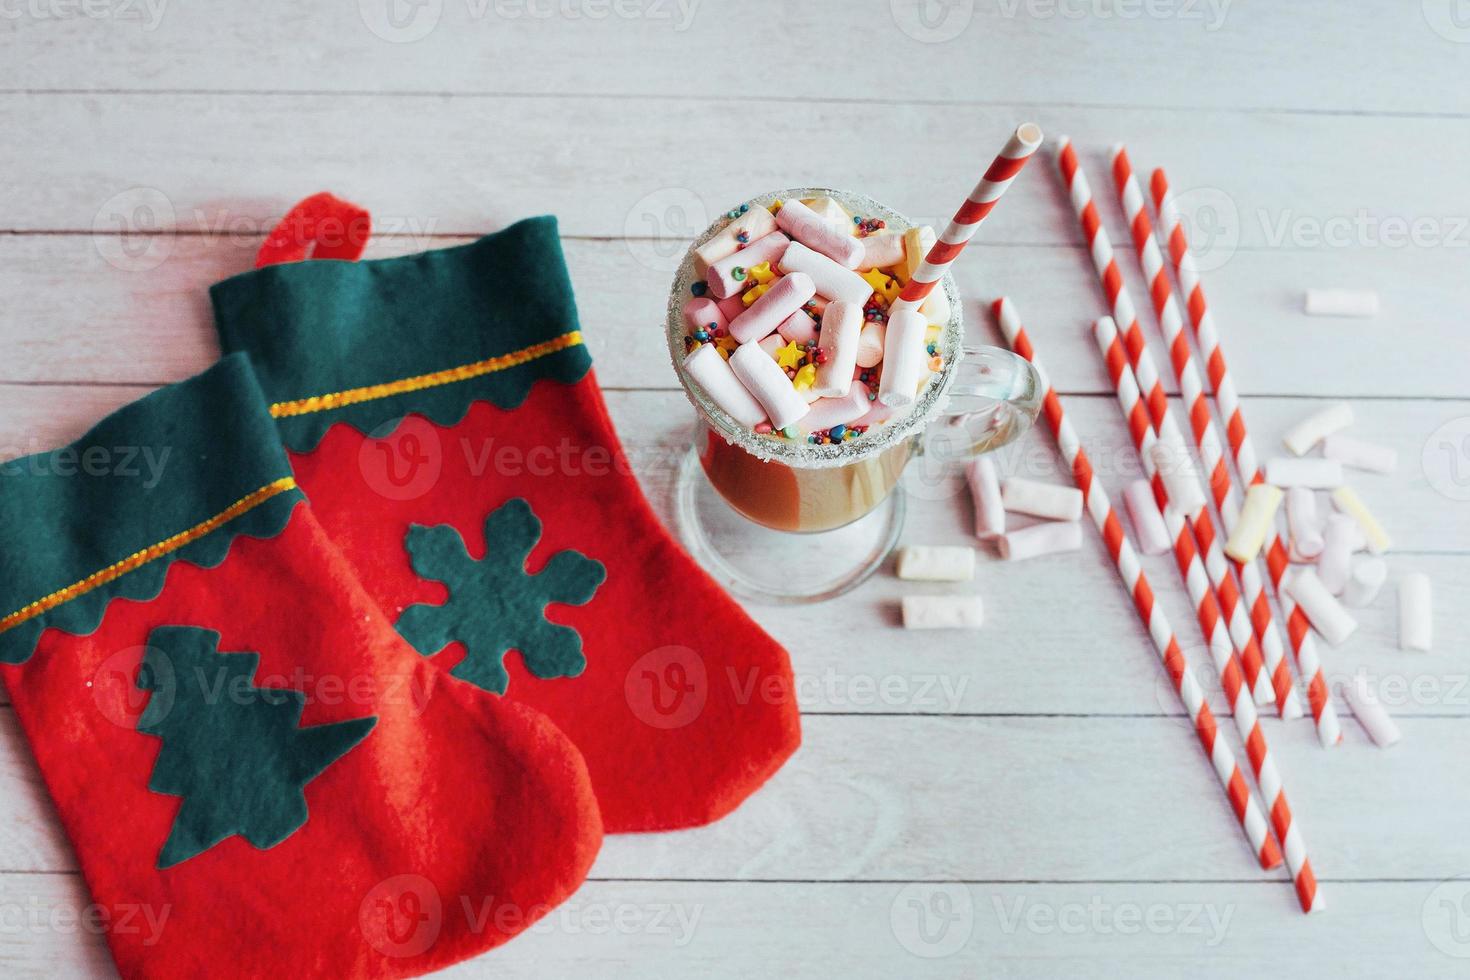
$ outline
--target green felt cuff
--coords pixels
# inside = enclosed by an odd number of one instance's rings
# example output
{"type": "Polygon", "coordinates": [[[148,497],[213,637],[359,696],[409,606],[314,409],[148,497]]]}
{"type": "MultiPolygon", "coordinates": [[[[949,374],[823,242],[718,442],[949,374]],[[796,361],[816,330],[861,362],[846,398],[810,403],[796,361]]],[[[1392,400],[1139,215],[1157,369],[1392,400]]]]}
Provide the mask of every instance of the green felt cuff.
{"type": "Polygon", "coordinates": [[[24,663],[47,626],[83,636],[96,630],[112,597],[149,600],[161,592],[168,566],[179,559],[210,568],[223,560],[236,534],[271,537],[282,531],[302,493],[294,488],[289,463],[247,358],[232,355],[195,378],[166,387],[112,413],[70,446],[0,464],[0,662],[24,663]]]}
{"type": "Polygon", "coordinates": [[[225,280],[210,289],[223,350],[248,352],[279,419],[282,436],[291,449],[312,450],[333,423],[344,422],[367,434],[414,412],[446,426],[460,421],[472,402],[485,399],[505,409],[519,406],[536,380],[579,381],[592,365],[584,344],[577,341],[494,370],[467,370],[462,375],[394,389],[394,383],[468,368],[554,342],[580,329],[554,217],[526,219],[468,245],[393,258],[359,262],[317,260],[270,266],[225,280]]]}

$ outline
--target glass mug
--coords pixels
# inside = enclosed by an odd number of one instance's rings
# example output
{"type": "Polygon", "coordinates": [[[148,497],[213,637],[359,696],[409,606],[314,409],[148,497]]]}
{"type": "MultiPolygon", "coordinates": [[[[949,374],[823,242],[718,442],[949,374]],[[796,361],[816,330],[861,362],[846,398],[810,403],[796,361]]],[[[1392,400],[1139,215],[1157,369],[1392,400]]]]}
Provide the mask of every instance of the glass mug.
{"type": "MultiPolygon", "coordinates": [[[[1013,441],[1029,428],[1040,408],[1043,386],[1033,366],[1023,358],[999,348],[965,346],[962,307],[953,279],[947,275],[936,288],[944,290],[952,312],[937,341],[945,365],[924,384],[914,405],[853,440],[821,445],[755,433],[726,414],[683,370],[687,324],[681,311],[692,295],[694,249],[726,225],[723,217],[696,239],[677,272],[668,303],[667,343],[676,371],[697,415],[693,443],[681,466],[676,492],[676,510],[681,536],[697,560],[733,593],[759,601],[786,603],[827,600],[854,588],[879,568],[897,544],[906,508],[900,478],[911,460],[924,455],[944,465],[965,461],[1013,441]]],[[[900,231],[913,226],[904,216],[860,194],[823,188],[790,188],[758,196],[747,203],[754,209],[778,200],[831,196],[855,215],[885,220],[887,229],[900,231]]]]}

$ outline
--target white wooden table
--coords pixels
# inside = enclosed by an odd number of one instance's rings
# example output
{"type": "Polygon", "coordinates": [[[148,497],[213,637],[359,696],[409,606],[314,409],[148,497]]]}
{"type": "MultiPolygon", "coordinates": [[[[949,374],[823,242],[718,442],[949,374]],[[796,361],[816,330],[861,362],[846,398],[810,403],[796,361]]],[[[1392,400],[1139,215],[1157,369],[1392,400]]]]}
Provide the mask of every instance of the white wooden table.
{"type": "MultiPolygon", "coordinates": [[[[1308,723],[1267,722],[1329,909],[1303,918],[1283,875],[1255,870],[1094,534],[1078,558],[982,566],[986,631],[936,640],[896,629],[897,580],[886,573],[830,607],[754,611],[793,652],[805,714],[805,745],[769,786],[721,824],[695,832],[608,840],[585,888],[533,934],[453,972],[458,976],[737,976],[776,970],[799,976],[1239,975],[1252,968],[1294,974],[1464,976],[1470,955],[1470,805],[1470,626],[1470,502],[1470,232],[1463,169],[1470,152],[1470,13],[1459,0],[1340,3],[1206,0],[743,0],[431,0],[300,5],[298,10],[156,0],[28,0],[0,5],[0,188],[0,456],[38,450],[74,436],[102,412],[203,368],[216,354],[204,296],[209,283],[247,267],[262,233],[296,198],[327,187],[375,211],[378,255],[453,244],[531,213],[557,212],[601,381],[651,500],[664,514],[688,414],[662,353],[658,329],[670,270],[690,235],[733,202],[778,185],[823,184],[861,189],[929,221],[943,222],[1013,124],[1027,118],[1077,141],[1095,186],[1105,190],[1104,150],[1126,139],[1140,171],[1164,164],[1210,238],[1208,285],[1258,446],[1272,447],[1286,425],[1331,398],[1353,402],[1363,435],[1399,448],[1397,475],[1353,478],[1396,537],[1390,573],[1429,572],[1439,614],[1433,655],[1399,653],[1391,586],[1349,644],[1324,656],[1333,679],[1365,667],[1381,685],[1406,737],[1393,751],[1376,750],[1349,717],[1343,746],[1322,751],[1308,723]],[[1384,311],[1374,320],[1305,319],[1300,295],[1312,285],[1377,289],[1384,311]]],[[[1024,176],[957,269],[975,340],[997,340],[981,302],[1004,291],[1018,302],[1113,493],[1137,470],[1085,327],[1103,308],[1049,153],[1024,176]]],[[[64,915],[88,901],[9,709],[0,708],[0,975],[110,975],[102,943],[64,915]]],[[[906,541],[947,541],[970,526],[957,484],[921,485],[906,541]]],[[[1146,563],[1202,677],[1211,673],[1173,568],[1162,558],[1146,563]]],[[[1064,478],[1041,431],[1003,457],[1007,471],[1064,478]]],[[[1110,195],[1103,214],[1119,247],[1127,237],[1110,195]]]]}

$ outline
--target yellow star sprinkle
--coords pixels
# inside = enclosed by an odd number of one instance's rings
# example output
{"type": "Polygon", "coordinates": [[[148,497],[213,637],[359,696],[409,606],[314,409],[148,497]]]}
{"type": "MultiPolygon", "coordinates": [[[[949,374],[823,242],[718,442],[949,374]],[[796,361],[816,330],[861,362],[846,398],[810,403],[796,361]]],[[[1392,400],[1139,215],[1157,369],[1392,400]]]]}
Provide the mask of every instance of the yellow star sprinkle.
{"type": "Polygon", "coordinates": [[[803,358],[805,352],[794,342],[788,342],[785,346],[778,349],[776,353],[778,364],[784,369],[795,368],[803,358]]]}
{"type": "Polygon", "coordinates": [[[799,368],[793,381],[794,390],[801,391],[808,389],[814,384],[816,371],[816,367],[812,363],[799,368]]]}

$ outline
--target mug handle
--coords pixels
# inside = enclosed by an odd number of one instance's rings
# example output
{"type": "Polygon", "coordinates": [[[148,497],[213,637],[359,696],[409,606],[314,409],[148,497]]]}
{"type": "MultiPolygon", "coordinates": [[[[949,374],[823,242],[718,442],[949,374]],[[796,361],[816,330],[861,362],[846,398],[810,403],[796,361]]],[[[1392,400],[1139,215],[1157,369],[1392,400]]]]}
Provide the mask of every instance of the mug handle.
{"type": "Polygon", "coordinates": [[[1010,443],[1027,431],[1036,419],[1042,404],[1044,392],[1041,376],[1028,360],[1002,348],[965,346],[949,389],[947,406],[939,417],[948,423],[929,425],[922,442],[924,453],[944,463],[965,461],[1010,443]]]}

